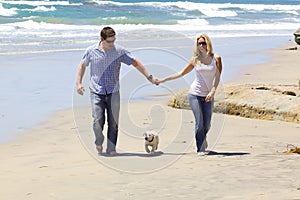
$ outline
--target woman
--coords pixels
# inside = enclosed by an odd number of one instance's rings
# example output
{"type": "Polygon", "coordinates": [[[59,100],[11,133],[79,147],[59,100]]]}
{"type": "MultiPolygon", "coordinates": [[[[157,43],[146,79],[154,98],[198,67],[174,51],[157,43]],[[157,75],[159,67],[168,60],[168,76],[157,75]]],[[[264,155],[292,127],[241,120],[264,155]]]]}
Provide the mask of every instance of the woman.
{"type": "Polygon", "coordinates": [[[209,131],[211,124],[212,110],[213,112],[214,95],[219,83],[222,69],[222,64],[221,57],[213,53],[212,43],[210,39],[207,34],[203,34],[198,36],[194,47],[193,56],[190,62],[178,73],[174,74],[159,81],[161,83],[171,80],[176,79],[185,75],[195,69],[196,74],[196,78],[192,83],[189,92],[188,97],[189,103],[194,115],[195,119],[195,136],[196,142],[197,152],[199,156],[207,155],[209,153],[205,149],[207,148],[206,137],[208,131],[209,131]]]}

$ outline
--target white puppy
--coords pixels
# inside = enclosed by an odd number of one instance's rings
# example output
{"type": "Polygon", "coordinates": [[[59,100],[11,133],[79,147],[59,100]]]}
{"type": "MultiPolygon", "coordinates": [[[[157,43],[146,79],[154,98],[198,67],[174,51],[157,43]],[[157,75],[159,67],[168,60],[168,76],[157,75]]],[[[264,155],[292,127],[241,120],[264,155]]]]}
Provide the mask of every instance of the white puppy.
{"type": "Polygon", "coordinates": [[[146,131],[146,133],[144,133],[145,141],[145,149],[147,153],[153,153],[158,149],[159,139],[157,132],[153,131],[146,131]],[[151,146],[151,150],[150,151],[149,146],[151,146]]]}

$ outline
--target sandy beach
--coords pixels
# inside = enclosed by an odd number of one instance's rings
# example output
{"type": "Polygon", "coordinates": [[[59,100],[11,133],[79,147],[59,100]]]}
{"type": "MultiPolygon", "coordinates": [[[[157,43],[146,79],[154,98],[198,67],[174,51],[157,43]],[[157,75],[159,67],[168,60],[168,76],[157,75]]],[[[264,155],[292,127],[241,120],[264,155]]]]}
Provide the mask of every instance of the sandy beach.
{"type": "MultiPolygon", "coordinates": [[[[197,157],[193,137],[193,117],[190,110],[176,109],[167,106],[167,101],[160,101],[129,102],[123,105],[121,112],[120,133],[117,150],[121,154],[116,157],[98,156],[93,144],[93,136],[91,132],[89,109],[85,107],[77,107],[57,112],[49,119],[32,128],[21,133],[15,140],[0,145],[0,178],[0,198],[4,200],[19,199],[59,199],[63,200],[88,199],[153,199],[159,200],[174,199],[300,199],[300,176],[298,171],[300,160],[300,154],[284,154],[289,143],[300,147],[299,139],[300,124],[276,120],[263,120],[246,118],[230,115],[214,114],[212,132],[208,139],[209,147],[212,151],[210,155],[203,157],[197,157]],[[150,128],[159,131],[161,141],[157,155],[149,156],[144,150],[143,131],[150,128]]],[[[287,47],[298,46],[292,41],[284,46],[268,51],[272,56],[268,63],[249,67],[236,79],[228,84],[256,84],[297,85],[300,78],[299,58],[300,50],[286,50],[287,47]]]]}

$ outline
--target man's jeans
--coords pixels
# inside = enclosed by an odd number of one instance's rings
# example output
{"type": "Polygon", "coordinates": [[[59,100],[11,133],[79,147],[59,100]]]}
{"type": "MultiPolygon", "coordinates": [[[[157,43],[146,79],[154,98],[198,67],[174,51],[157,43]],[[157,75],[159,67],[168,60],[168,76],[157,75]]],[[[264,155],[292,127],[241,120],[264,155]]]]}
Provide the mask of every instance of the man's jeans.
{"type": "Polygon", "coordinates": [[[95,143],[97,146],[102,145],[104,140],[103,129],[105,122],[105,110],[106,112],[107,120],[108,124],[107,135],[107,147],[106,152],[109,153],[112,151],[116,151],[116,147],[118,134],[118,127],[120,107],[120,96],[119,92],[118,92],[110,94],[104,95],[103,95],[92,93],[91,94],[92,115],[94,120],[93,121],[93,129],[95,136],[95,143]]]}
{"type": "Polygon", "coordinates": [[[210,128],[211,124],[211,120],[214,101],[206,102],[204,97],[197,96],[190,94],[188,96],[189,103],[194,115],[195,119],[195,136],[196,142],[197,152],[205,151],[205,149],[204,145],[202,145],[210,128]]]}

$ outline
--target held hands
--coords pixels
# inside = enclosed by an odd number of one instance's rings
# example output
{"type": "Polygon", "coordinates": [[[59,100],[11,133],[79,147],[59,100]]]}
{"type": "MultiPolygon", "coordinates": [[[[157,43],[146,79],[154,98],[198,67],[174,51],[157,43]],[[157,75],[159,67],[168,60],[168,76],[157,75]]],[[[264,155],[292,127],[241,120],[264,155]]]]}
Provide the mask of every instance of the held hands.
{"type": "Polygon", "coordinates": [[[165,82],[167,80],[163,79],[159,79],[155,78],[155,80],[154,78],[152,83],[158,85],[165,82]]]}
{"type": "Polygon", "coordinates": [[[165,80],[163,79],[159,80],[161,79],[153,78],[151,82],[154,84],[158,85],[165,82],[165,80]]]}
{"type": "Polygon", "coordinates": [[[154,84],[159,85],[160,84],[158,79],[157,78],[154,80],[154,84]]]}
{"type": "Polygon", "coordinates": [[[159,85],[159,80],[156,78],[155,78],[151,75],[148,77],[147,78],[152,84],[159,85]]]}
{"type": "Polygon", "coordinates": [[[159,85],[159,80],[157,78],[153,78],[151,81],[153,84],[158,85],[159,85]]]}

